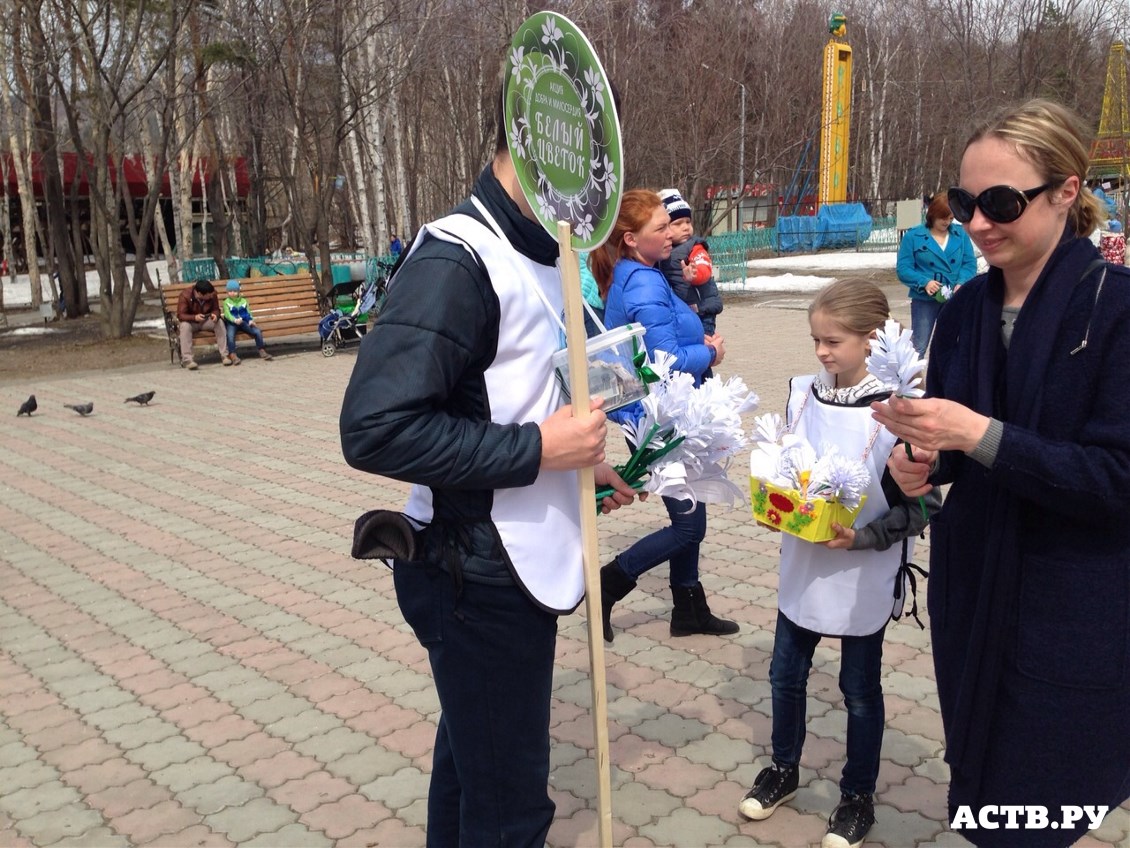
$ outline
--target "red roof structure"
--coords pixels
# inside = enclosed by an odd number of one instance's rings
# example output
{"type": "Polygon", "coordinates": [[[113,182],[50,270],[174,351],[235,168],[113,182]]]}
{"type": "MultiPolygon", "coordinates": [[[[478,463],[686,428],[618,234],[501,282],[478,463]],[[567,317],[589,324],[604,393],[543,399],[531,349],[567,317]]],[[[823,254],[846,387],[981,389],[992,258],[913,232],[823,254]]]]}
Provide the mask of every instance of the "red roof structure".
{"type": "MultiPolygon", "coordinates": [[[[140,156],[130,156],[123,160],[123,170],[131,197],[138,198],[144,196],[148,189],[144,159],[140,156]]],[[[64,191],[68,193],[77,179],[77,194],[83,197],[88,196],[89,188],[85,172],[79,173],[77,153],[61,153],[64,191]]],[[[6,182],[0,181],[0,192],[12,197],[19,195],[13,159],[11,153],[0,153],[5,162],[8,178],[6,182]]],[[[236,191],[239,197],[246,197],[249,191],[249,175],[246,161],[243,157],[233,160],[236,183],[236,191]]],[[[43,179],[41,154],[32,153],[32,178],[33,190],[36,197],[43,197],[43,179]]],[[[203,197],[203,185],[202,174],[199,169],[193,173],[192,197],[203,197]]],[[[162,178],[160,196],[166,198],[171,197],[170,181],[167,171],[162,178]]],[[[112,180],[117,180],[117,169],[111,159],[108,163],[112,180]]],[[[209,164],[205,161],[205,172],[209,164]]]]}

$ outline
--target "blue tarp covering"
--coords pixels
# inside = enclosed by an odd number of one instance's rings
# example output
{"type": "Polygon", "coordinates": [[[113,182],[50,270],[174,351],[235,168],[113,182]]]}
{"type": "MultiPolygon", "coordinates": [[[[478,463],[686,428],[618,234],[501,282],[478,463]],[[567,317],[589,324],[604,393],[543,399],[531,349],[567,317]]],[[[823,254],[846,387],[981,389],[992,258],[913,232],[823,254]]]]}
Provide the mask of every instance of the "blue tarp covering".
{"type": "Polygon", "coordinates": [[[780,216],[777,221],[778,237],[778,248],[781,253],[800,252],[812,252],[815,248],[817,220],[816,216],[780,216]]]}
{"type": "Polygon", "coordinates": [[[795,252],[858,246],[871,235],[872,219],[861,202],[822,205],[815,216],[781,216],[777,221],[780,252],[795,252]]]}

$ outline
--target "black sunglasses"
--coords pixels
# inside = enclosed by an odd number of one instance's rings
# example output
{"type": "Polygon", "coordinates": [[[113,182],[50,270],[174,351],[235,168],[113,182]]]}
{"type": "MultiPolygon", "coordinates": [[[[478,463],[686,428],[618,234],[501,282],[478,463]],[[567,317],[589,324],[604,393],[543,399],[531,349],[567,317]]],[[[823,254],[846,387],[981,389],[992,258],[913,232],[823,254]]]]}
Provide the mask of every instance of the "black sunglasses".
{"type": "Polygon", "coordinates": [[[1032,200],[1055,184],[1050,182],[1031,189],[1022,191],[1007,185],[1000,185],[989,187],[976,196],[958,187],[952,187],[948,190],[947,197],[952,214],[957,221],[963,224],[969,223],[978,207],[987,219],[996,223],[1009,223],[1018,219],[1032,200]]]}

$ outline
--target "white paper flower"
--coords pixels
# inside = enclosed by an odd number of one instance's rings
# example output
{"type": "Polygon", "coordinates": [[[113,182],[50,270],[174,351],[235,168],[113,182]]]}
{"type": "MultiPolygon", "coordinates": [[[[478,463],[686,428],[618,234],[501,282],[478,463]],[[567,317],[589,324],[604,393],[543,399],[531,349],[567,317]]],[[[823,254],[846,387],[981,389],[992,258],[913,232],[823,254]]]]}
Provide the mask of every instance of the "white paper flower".
{"type": "Polygon", "coordinates": [[[782,438],[787,432],[787,427],[779,414],[775,413],[767,413],[754,418],[754,424],[753,437],[755,442],[762,443],[779,444],[782,438]]]}
{"type": "Polygon", "coordinates": [[[816,464],[817,456],[813,447],[806,441],[802,439],[782,449],[778,462],[778,479],[783,480],[783,487],[796,489],[803,492],[807,491],[812,470],[816,464]]]}
{"type": "Polygon", "coordinates": [[[510,143],[511,149],[516,157],[520,159],[527,158],[526,144],[524,139],[526,134],[523,131],[523,127],[520,123],[512,123],[510,133],[510,143]]]}
{"type": "Polygon", "coordinates": [[[586,67],[584,73],[585,82],[592,91],[595,100],[603,107],[604,105],[604,83],[601,75],[595,69],[586,67]]]}
{"type": "Polygon", "coordinates": [[[652,369],[659,379],[651,385],[649,394],[641,403],[644,413],[637,421],[623,425],[624,432],[637,448],[647,439],[649,448],[656,449],[678,442],[672,449],[648,465],[649,478],[644,487],[645,491],[693,502],[744,502],[745,492],[729,480],[727,474],[731,457],[742,451],[748,443],[741,416],[757,407],[758,399],[739,376],[723,380],[714,376],[696,387],[690,374],[672,369],[675,359],[661,350],[652,354],[652,369]]]}
{"type": "Polygon", "coordinates": [[[926,394],[921,386],[925,364],[914,349],[911,331],[901,330],[895,321],[888,319],[883,327],[876,331],[876,337],[870,341],[871,353],[866,359],[866,370],[899,396],[917,398],[926,394]]]}
{"type": "Polygon", "coordinates": [[[594,230],[593,215],[586,213],[582,220],[577,221],[575,227],[575,231],[578,237],[582,239],[588,239],[594,230]]]}
{"type": "Polygon", "coordinates": [[[870,472],[862,461],[840,454],[833,445],[830,449],[824,451],[812,470],[809,482],[809,494],[827,500],[837,500],[847,507],[853,509],[859,505],[871,481],[870,472]]]}
{"type": "Polygon", "coordinates": [[[751,476],[782,486],[787,484],[779,475],[779,465],[782,448],[779,444],[764,442],[756,445],[750,456],[750,468],[751,476]]]}

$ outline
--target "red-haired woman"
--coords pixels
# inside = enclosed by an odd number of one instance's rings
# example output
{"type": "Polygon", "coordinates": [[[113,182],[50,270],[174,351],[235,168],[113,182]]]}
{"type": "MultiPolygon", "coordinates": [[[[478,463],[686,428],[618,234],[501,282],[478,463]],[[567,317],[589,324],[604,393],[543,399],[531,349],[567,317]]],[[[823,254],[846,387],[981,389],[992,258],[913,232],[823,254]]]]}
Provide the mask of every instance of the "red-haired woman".
{"type": "MultiPolygon", "coordinates": [[[[656,264],[670,256],[672,245],[669,216],[657,192],[637,189],[625,193],[616,223],[606,245],[590,254],[589,264],[606,305],[604,322],[611,327],[637,322],[646,328],[645,342],[649,351],[661,350],[673,356],[676,369],[692,374],[698,383],[707,369],[722,362],[726,352],[722,336],[705,336],[700,319],[673,291],[656,264]]],[[[638,576],[665,561],[670,561],[670,581],[674,602],[670,631],[673,637],[700,633],[720,635],[737,633],[738,624],[715,617],[709,609],[699,577],[699,548],[706,531],[706,504],[662,498],[671,519],[671,525],[642,538],[601,569],[604,638],[611,643],[613,636],[610,618],[612,607],[635,587],[638,576]]],[[[619,413],[632,415],[631,407],[619,413]]]]}
{"type": "Polygon", "coordinates": [[[911,320],[914,345],[920,355],[925,355],[936,320],[943,304],[935,297],[943,286],[952,290],[974,277],[978,270],[972,242],[962,226],[956,223],[945,192],[933,196],[927,208],[924,224],[912,228],[905,233],[899,247],[896,268],[897,276],[908,288],[911,301],[911,320]]]}

